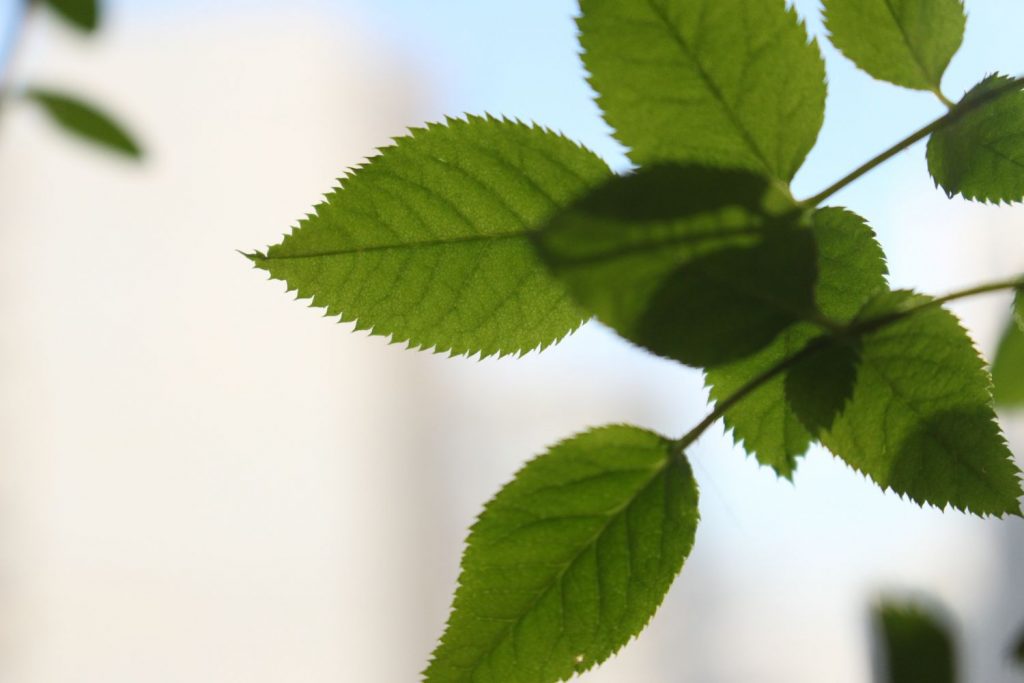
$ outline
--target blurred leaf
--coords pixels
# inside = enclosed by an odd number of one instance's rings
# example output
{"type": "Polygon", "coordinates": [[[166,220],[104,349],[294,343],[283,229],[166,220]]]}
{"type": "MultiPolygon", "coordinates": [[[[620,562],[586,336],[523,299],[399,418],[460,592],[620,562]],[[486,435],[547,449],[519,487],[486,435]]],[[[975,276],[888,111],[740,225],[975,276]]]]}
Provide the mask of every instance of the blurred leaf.
{"type": "Polygon", "coordinates": [[[681,162],[750,169],[789,182],[816,140],[823,119],[826,90],[824,64],[816,42],[809,39],[803,23],[782,0],[582,0],[578,23],[584,63],[606,119],[637,164],[681,162]]]}
{"type": "Polygon", "coordinates": [[[644,628],[658,607],[692,547],[698,519],[698,491],[689,465],[665,438],[636,427],[617,425],[595,429],[562,442],[529,463],[489,502],[469,535],[452,611],[446,631],[424,676],[428,683],[469,683],[479,681],[510,681],[547,683],[566,679],[605,660],[644,628]]]}
{"type": "MultiPolygon", "coordinates": [[[[937,184],[951,197],[957,193],[968,199],[989,202],[1015,202],[1024,198],[1024,91],[1017,87],[963,114],[950,125],[933,133],[926,148],[929,171],[937,184]]],[[[985,79],[965,95],[962,103],[1009,85],[1011,78],[996,74],[985,79]]]]}
{"type": "Polygon", "coordinates": [[[949,628],[936,616],[917,605],[888,602],[878,606],[875,615],[875,636],[881,658],[878,683],[953,683],[957,680],[956,671],[957,667],[953,639],[949,628]]]}
{"type": "MultiPolygon", "coordinates": [[[[874,233],[863,218],[844,209],[827,207],[816,211],[812,216],[811,227],[817,247],[818,280],[815,286],[815,299],[820,312],[836,322],[849,322],[870,297],[887,289],[885,259],[874,233]]],[[[736,439],[763,464],[770,466],[781,476],[792,478],[797,458],[805,452],[813,438],[789,404],[786,394],[786,375],[780,375],[766,382],[726,412],[724,419],[736,439]]],[[[815,324],[797,324],[785,330],[767,346],[753,355],[710,369],[706,376],[712,398],[717,401],[724,400],[752,380],[800,350],[821,331],[815,324]]]]}
{"type": "Polygon", "coordinates": [[[534,236],[540,255],[581,305],[626,338],[658,354],[698,367],[708,367],[755,352],[795,321],[812,316],[816,263],[814,237],[810,230],[798,227],[799,215],[764,177],[744,171],[728,171],[703,167],[667,165],[643,168],[631,175],[615,177],[553,217],[547,227],[534,236]]]}
{"type": "Polygon", "coordinates": [[[1012,319],[1007,325],[996,352],[992,366],[993,390],[994,399],[998,408],[1024,408],[1024,330],[1012,319]]]}
{"type": "Polygon", "coordinates": [[[825,0],[825,24],[833,44],[861,69],[876,78],[909,88],[939,92],[943,73],[962,42],[966,19],[961,0],[825,0]]]}
{"type": "Polygon", "coordinates": [[[1013,650],[1013,655],[1020,664],[1024,665],[1024,628],[1018,635],[1016,644],[1013,650]]]}
{"type": "Polygon", "coordinates": [[[97,29],[100,19],[100,11],[99,0],[44,0],[44,2],[52,8],[63,18],[78,29],[87,32],[92,32],[97,29]]]}
{"type": "Polygon", "coordinates": [[[556,133],[521,123],[490,118],[471,117],[416,129],[352,172],[294,231],[266,252],[249,255],[255,264],[328,313],[397,342],[459,354],[503,355],[547,347],[577,327],[585,315],[537,258],[527,235],[544,224],[551,215],[611,175],[598,156],[556,133]]]}
{"type": "Polygon", "coordinates": [[[852,397],[829,429],[820,434],[822,443],[843,460],[878,483],[921,504],[929,503],[941,509],[947,505],[979,515],[1020,515],[1021,475],[1001,433],[992,405],[989,375],[969,336],[952,313],[929,302],[929,298],[898,290],[877,296],[866,305],[857,319],[862,325],[896,315],[895,321],[862,334],[858,371],[852,397]]]}
{"type": "Polygon", "coordinates": [[[109,149],[136,159],[142,157],[142,151],[136,142],[122,126],[111,117],[94,106],[68,94],[33,87],[25,93],[25,98],[41,106],[59,126],[69,133],[109,149]]]}

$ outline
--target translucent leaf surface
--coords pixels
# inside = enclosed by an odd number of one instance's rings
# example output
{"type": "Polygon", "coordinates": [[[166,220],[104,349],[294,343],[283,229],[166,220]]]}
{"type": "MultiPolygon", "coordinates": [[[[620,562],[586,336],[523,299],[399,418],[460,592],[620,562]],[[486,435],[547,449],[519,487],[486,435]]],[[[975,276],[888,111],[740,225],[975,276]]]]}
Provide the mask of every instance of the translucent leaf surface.
{"type": "MultiPolygon", "coordinates": [[[[884,256],[872,230],[860,216],[839,208],[824,208],[814,213],[812,229],[817,247],[818,279],[815,288],[815,299],[822,314],[837,322],[849,322],[869,298],[886,289],[886,267],[884,256]]],[[[773,467],[781,476],[791,477],[799,457],[814,439],[790,406],[786,394],[786,376],[781,375],[769,381],[727,411],[725,421],[737,440],[763,464],[773,467]]],[[[765,348],[750,356],[709,370],[706,376],[712,398],[719,402],[734,393],[751,380],[797,352],[821,331],[815,324],[800,324],[785,330],[765,348]]]]}
{"type": "Polygon", "coordinates": [[[544,224],[551,215],[609,176],[607,166],[593,154],[555,133],[515,122],[473,117],[414,131],[353,172],[283,242],[249,258],[314,305],[372,332],[415,346],[459,353],[505,354],[546,347],[578,326],[584,315],[538,260],[526,234],[544,224]]]}
{"type": "Polygon", "coordinates": [[[780,0],[582,0],[579,24],[584,62],[606,118],[630,152],[631,160],[640,164],[674,161],[747,168],[787,182],[792,178],[815,141],[823,119],[826,88],[824,66],[816,42],[810,41],[797,15],[780,0]]]}
{"type": "Polygon", "coordinates": [[[649,622],[692,547],[698,518],[696,485],[686,459],[672,455],[672,443],[655,434],[629,426],[609,426],[572,437],[526,465],[488,504],[469,535],[450,621],[424,678],[430,683],[545,683],[563,680],[608,658],[649,622]]]}
{"type": "MultiPolygon", "coordinates": [[[[861,336],[860,359],[853,395],[830,429],[822,432],[821,440],[831,451],[884,487],[903,494],[920,504],[929,503],[941,509],[947,505],[979,515],[1020,514],[1020,475],[998,426],[992,406],[989,375],[972,342],[953,314],[938,306],[931,305],[861,336]]],[[[892,292],[878,296],[866,305],[857,319],[859,323],[897,316],[930,300],[905,292],[892,292]]]]}
{"type": "Polygon", "coordinates": [[[626,338],[654,352],[694,366],[707,367],[755,352],[795,321],[813,315],[813,288],[817,272],[813,233],[796,226],[799,218],[794,207],[772,191],[768,180],[749,172],[669,165],[644,168],[632,175],[613,178],[555,217],[534,239],[544,260],[585,308],[626,338]]]}
{"type": "Polygon", "coordinates": [[[993,392],[996,406],[1002,408],[1024,408],[1024,330],[1015,321],[1010,321],[1002,336],[992,364],[993,392]]]}
{"type": "MultiPolygon", "coordinates": [[[[964,114],[952,124],[932,134],[927,147],[928,166],[933,179],[950,196],[959,194],[968,199],[990,202],[1015,202],[1024,198],[1024,92],[1018,87],[964,114]]],[[[965,95],[964,102],[995,89],[1007,87],[1011,80],[1005,76],[995,75],[986,79],[965,95]]]]}
{"type": "Polygon", "coordinates": [[[53,121],[70,134],[110,150],[135,158],[142,157],[141,148],[128,131],[111,116],[95,106],[75,96],[46,89],[34,88],[25,93],[25,98],[43,108],[53,121]]]}
{"type": "Polygon", "coordinates": [[[961,0],[825,0],[825,21],[832,43],[858,66],[873,77],[910,88],[939,92],[943,73],[962,42],[966,20],[961,0]]]}

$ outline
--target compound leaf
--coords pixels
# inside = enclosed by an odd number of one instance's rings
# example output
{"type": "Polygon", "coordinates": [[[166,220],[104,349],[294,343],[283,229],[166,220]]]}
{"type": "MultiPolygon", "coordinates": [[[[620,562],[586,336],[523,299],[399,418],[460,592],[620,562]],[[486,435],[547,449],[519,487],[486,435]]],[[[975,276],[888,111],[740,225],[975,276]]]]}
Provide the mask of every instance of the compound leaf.
{"type": "MultiPolygon", "coordinates": [[[[1017,408],[1024,407],[1024,329],[1014,321],[1010,321],[1001,339],[992,365],[993,395],[997,407],[1006,408],[1017,408]]],[[[1018,296],[1018,302],[1024,297],[1018,296]]]]}
{"type": "Polygon", "coordinates": [[[608,658],[649,622],[692,547],[698,518],[696,485],[687,461],[672,452],[672,442],[640,428],[619,425],[595,429],[562,442],[524,467],[488,504],[470,533],[448,627],[424,676],[428,683],[455,683],[485,681],[545,683],[563,680],[608,658]]]}
{"type": "Polygon", "coordinates": [[[95,106],[84,101],[76,96],[41,88],[33,88],[26,91],[24,98],[38,105],[49,115],[53,121],[70,134],[106,148],[133,158],[140,158],[142,154],[141,148],[131,135],[111,116],[95,106]]]}
{"type": "Polygon", "coordinates": [[[755,352],[793,322],[812,314],[815,274],[815,248],[811,232],[795,226],[799,218],[794,207],[772,190],[770,182],[754,173],[689,166],[666,165],[643,168],[634,174],[613,178],[552,218],[548,226],[533,237],[543,260],[583,306],[624,337],[660,355],[704,368],[755,352]]]}
{"type": "Polygon", "coordinates": [[[999,90],[1010,89],[994,99],[967,111],[951,124],[933,133],[926,148],[929,171],[936,183],[951,197],[957,193],[968,199],[989,202],[1014,202],[1024,199],[1024,91],[1012,85],[1012,79],[996,74],[985,79],[965,95],[958,107],[974,98],[999,90]]]}
{"type": "Polygon", "coordinates": [[[875,618],[876,639],[879,644],[883,675],[881,680],[887,683],[955,683],[957,669],[955,651],[951,630],[943,618],[920,606],[912,603],[885,602],[876,609],[875,618]]]}
{"type": "MultiPolygon", "coordinates": [[[[838,323],[849,322],[868,299],[887,288],[885,258],[872,230],[860,216],[841,208],[824,208],[814,212],[811,228],[816,242],[818,279],[815,288],[815,299],[820,312],[838,323]]],[[[798,457],[804,453],[814,438],[790,406],[786,388],[786,375],[781,375],[770,380],[729,409],[724,416],[726,426],[732,429],[735,438],[764,465],[770,466],[781,476],[792,478],[798,457]]],[[[707,380],[712,398],[719,402],[733,394],[753,379],[799,351],[821,331],[817,326],[805,323],[789,327],[767,346],[753,355],[709,370],[707,380]]]]}
{"type": "Polygon", "coordinates": [[[580,325],[583,314],[537,259],[527,237],[556,211],[610,175],[607,167],[597,156],[555,133],[516,122],[474,117],[413,131],[351,174],[283,242],[249,258],[315,305],[363,329],[417,346],[460,354],[505,354],[546,347],[580,325]]]}
{"type": "Polygon", "coordinates": [[[941,80],[947,66],[962,43],[966,20],[961,0],[825,0],[825,24],[833,44],[860,68],[875,78],[909,88],[939,92],[941,80]]]}
{"type": "Polygon", "coordinates": [[[904,291],[883,293],[865,305],[855,322],[861,328],[859,364],[852,397],[820,439],[832,452],[885,488],[890,488],[920,504],[929,503],[941,508],[947,505],[979,515],[1019,514],[1020,474],[998,426],[992,406],[989,376],[972,342],[954,315],[927,299],[904,291]]]}
{"type": "Polygon", "coordinates": [[[579,25],[583,59],[605,117],[636,163],[684,162],[750,169],[789,182],[815,141],[823,120],[826,89],[824,65],[816,43],[810,40],[798,16],[780,0],[582,0],[579,25]]]}
{"type": "Polygon", "coordinates": [[[100,16],[99,0],[45,0],[46,4],[56,11],[59,16],[78,29],[87,32],[93,32],[98,27],[100,16]]]}

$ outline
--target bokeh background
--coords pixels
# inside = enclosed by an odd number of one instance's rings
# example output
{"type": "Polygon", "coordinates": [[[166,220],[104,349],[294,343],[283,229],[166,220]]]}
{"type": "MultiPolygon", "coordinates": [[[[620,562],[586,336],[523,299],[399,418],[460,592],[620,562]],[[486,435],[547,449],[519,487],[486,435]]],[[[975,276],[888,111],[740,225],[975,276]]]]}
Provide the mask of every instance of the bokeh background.
{"type": "MultiPolygon", "coordinates": [[[[109,0],[101,33],[85,39],[42,10],[30,16],[13,80],[65,86],[102,102],[128,124],[148,150],[143,164],[133,164],[61,135],[37,110],[11,102],[0,118],[0,682],[414,682],[445,620],[465,531],[480,507],[529,456],[587,426],[628,420],[675,436],[702,417],[706,401],[700,374],[646,355],[593,323],[554,349],[524,358],[482,361],[409,351],[334,323],[284,295],[234,251],[274,243],[344,172],[411,126],[465,112],[506,114],[551,126],[596,149],[619,171],[628,166],[593,104],[576,51],[573,1],[387,0],[109,0]]],[[[826,453],[812,450],[791,485],[746,457],[718,427],[704,436],[691,455],[702,490],[702,521],[694,552],[648,632],[585,681],[863,683],[871,679],[868,606],[882,594],[926,594],[957,619],[966,680],[987,683],[1024,681],[1005,656],[1010,637],[1024,621],[1024,523],[922,509],[874,486],[826,453]]],[[[920,144],[833,199],[869,218],[889,254],[892,284],[935,293],[1024,270],[1024,212],[949,200],[931,185],[920,144]]],[[[794,3],[822,44],[830,83],[826,124],[794,188],[807,196],[942,112],[934,98],[870,80],[827,44],[814,0],[794,3]]],[[[967,40],[946,76],[945,89],[954,98],[991,71],[1024,73],[1019,34],[1024,8],[1018,0],[968,0],[967,40]]],[[[1008,314],[1009,297],[994,295],[956,304],[983,352],[990,353],[1008,314]]],[[[1023,416],[1006,415],[1005,426],[1018,453],[1024,453],[1023,416]]],[[[0,0],[3,48],[21,2],[0,0]]]]}

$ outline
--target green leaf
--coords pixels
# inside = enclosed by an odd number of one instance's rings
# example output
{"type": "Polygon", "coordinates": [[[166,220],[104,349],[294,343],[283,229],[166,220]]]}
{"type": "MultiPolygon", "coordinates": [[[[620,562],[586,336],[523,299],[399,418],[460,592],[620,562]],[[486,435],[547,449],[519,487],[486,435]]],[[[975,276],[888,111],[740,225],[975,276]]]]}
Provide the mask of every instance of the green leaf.
{"type": "Polygon", "coordinates": [[[616,130],[618,139],[631,149],[630,158],[639,165],[673,161],[743,168],[767,174],[782,181],[790,181],[814,143],[823,120],[826,89],[824,66],[817,44],[809,39],[795,12],[779,0],[582,0],[579,27],[584,62],[608,123],[616,130]]]}
{"type": "Polygon", "coordinates": [[[947,65],[962,43],[966,20],[961,0],[825,0],[825,24],[833,44],[860,68],[872,76],[904,87],[940,93],[940,84],[947,65]]]}
{"type": "Polygon", "coordinates": [[[133,158],[140,158],[143,154],[138,144],[122,125],[100,109],[72,95],[39,88],[31,88],[25,93],[24,98],[41,106],[56,124],[72,135],[133,158]]]}
{"type": "Polygon", "coordinates": [[[86,32],[93,32],[99,26],[100,12],[98,0],[45,0],[46,4],[56,11],[60,16],[76,28],[86,32]]]}
{"type": "Polygon", "coordinates": [[[392,341],[459,354],[508,354],[546,347],[579,326],[584,315],[538,260],[526,236],[558,210],[610,175],[607,167],[597,156],[555,133],[518,123],[490,118],[471,117],[412,131],[349,176],[281,243],[249,258],[315,305],[376,334],[391,336],[392,341]]]}
{"type": "Polygon", "coordinates": [[[1015,320],[1019,328],[1024,332],[1024,289],[1018,289],[1018,290],[1015,296],[1014,307],[1014,314],[1015,320]]]}
{"type": "Polygon", "coordinates": [[[813,287],[816,275],[814,239],[809,230],[794,227],[798,219],[795,208],[774,192],[766,178],[747,172],[675,165],[642,168],[634,174],[611,179],[559,214],[534,238],[542,258],[582,305],[626,338],[654,352],[694,366],[707,367],[755,352],[795,321],[813,315],[813,287]]]}
{"type": "Polygon", "coordinates": [[[1017,637],[1017,641],[1013,651],[1013,655],[1019,664],[1024,665],[1024,630],[1023,628],[1017,637]]]}
{"type": "MultiPolygon", "coordinates": [[[[982,105],[965,113],[950,125],[933,133],[927,146],[927,157],[929,170],[937,185],[942,187],[950,198],[957,193],[968,199],[989,202],[1014,202],[1024,199],[1024,92],[1017,86],[982,105]]],[[[1012,79],[996,74],[985,79],[965,95],[958,107],[981,95],[1010,86],[1012,79]]]]}
{"type": "Polygon", "coordinates": [[[687,461],[672,452],[673,443],[651,432],[628,426],[607,426],[573,437],[527,464],[488,504],[468,537],[459,583],[447,629],[424,676],[428,683],[499,681],[545,683],[563,680],[608,658],[644,628],[656,610],[692,547],[698,518],[698,491],[687,461]]]}
{"type": "Polygon", "coordinates": [[[992,405],[989,376],[973,344],[955,316],[924,297],[905,292],[892,292],[879,295],[866,305],[855,322],[868,332],[861,335],[860,361],[852,397],[827,431],[822,432],[821,440],[832,452],[879,484],[922,504],[929,503],[941,508],[947,505],[979,515],[1020,514],[1020,474],[997,424],[992,405]]]}
{"type": "Polygon", "coordinates": [[[875,612],[876,632],[884,673],[880,680],[886,683],[953,683],[957,680],[956,671],[956,658],[951,630],[941,617],[918,605],[888,602],[879,606],[875,612]]]}
{"type": "MultiPolygon", "coordinates": [[[[871,229],[860,216],[840,208],[823,208],[813,214],[812,229],[817,247],[818,279],[815,288],[815,299],[822,314],[839,323],[849,322],[870,297],[887,289],[884,255],[871,229]]],[[[799,456],[805,453],[813,438],[788,403],[785,375],[780,375],[765,383],[727,411],[723,420],[736,439],[763,464],[770,466],[781,476],[791,478],[799,456]]],[[[798,324],[784,331],[770,344],[755,354],[708,371],[707,381],[713,400],[722,401],[750,381],[799,351],[821,331],[816,325],[798,324]]]]}
{"type": "Polygon", "coordinates": [[[1001,339],[992,365],[993,395],[997,408],[1024,408],[1024,330],[1013,321],[1009,322],[1001,339]]]}

